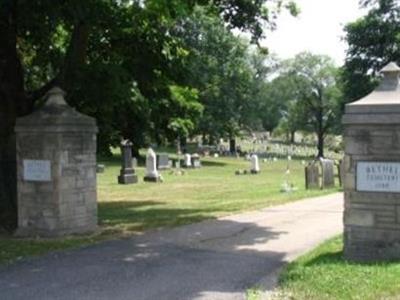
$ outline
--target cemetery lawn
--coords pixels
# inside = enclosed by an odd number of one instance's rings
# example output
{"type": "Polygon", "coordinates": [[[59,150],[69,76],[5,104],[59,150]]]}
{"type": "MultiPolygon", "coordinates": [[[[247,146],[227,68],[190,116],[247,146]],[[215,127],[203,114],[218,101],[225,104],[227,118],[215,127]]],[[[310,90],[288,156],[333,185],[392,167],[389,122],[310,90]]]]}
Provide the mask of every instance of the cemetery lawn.
{"type": "Polygon", "coordinates": [[[143,182],[144,170],[143,165],[136,169],[139,177],[139,183],[132,185],[120,185],[116,184],[120,166],[119,160],[106,163],[106,172],[98,175],[99,221],[104,230],[120,234],[136,232],[159,227],[176,226],[246,211],[259,209],[265,207],[338,191],[338,189],[305,191],[304,174],[304,167],[300,160],[291,160],[290,165],[290,180],[298,190],[291,193],[284,193],[280,191],[285,179],[285,173],[287,166],[286,160],[265,163],[260,160],[261,174],[235,175],[235,171],[239,169],[249,169],[250,163],[242,158],[238,159],[227,157],[223,158],[210,158],[202,159],[203,167],[199,169],[192,169],[186,170],[186,174],[180,176],[171,174],[170,170],[160,171],[165,181],[159,184],[143,182]]]}
{"type": "Polygon", "coordinates": [[[317,300],[332,299],[397,299],[400,295],[400,262],[358,264],[348,262],[343,259],[342,252],[343,244],[341,235],[324,243],[309,253],[290,263],[280,277],[280,287],[277,292],[276,299],[313,299],[317,300]]]}
{"type": "Polygon", "coordinates": [[[117,178],[120,168],[120,158],[116,156],[109,160],[98,162],[106,165],[105,172],[97,175],[98,183],[98,201],[99,233],[92,236],[72,237],[61,239],[47,240],[43,239],[23,240],[0,235],[0,263],[11,262],[19,258],[31,255],[38,255],[51,251],[88,245],[106,239],[121,238],[142,232],[149,229],[181,225],[241,212],[247,211],[338,191],[338,189],[306,191],[304,185],[304,167],[299,159],[290,161],[290,180],[298,190],[290,193],[283,193],[279,190],[284,182],[287,160],[263,163],[260,159],[261,173],[257,175],[234,175],[236,169],[249,169],[249,162],[241,158],[210,158],[202,159],[203,165],[202,169],[193,169],[187,170],[185,175],[181,176],[174,175],[168,170],[161,172],[164,179],[164,183],[151,183],[143,182],[144,168],[141,164],[136,170],[139,180],[138,184],[124,185],[117,184],[117,178]]]}

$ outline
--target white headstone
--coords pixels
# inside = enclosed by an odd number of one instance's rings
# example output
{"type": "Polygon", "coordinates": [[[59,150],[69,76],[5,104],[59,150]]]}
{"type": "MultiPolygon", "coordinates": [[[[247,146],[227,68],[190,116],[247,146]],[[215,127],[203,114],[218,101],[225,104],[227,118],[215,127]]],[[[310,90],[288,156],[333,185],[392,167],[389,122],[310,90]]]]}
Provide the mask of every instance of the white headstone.
{"type": "Polygon", "coordinates": [[[184,163],[185,167],[190,167],[192,166],[191,161],[191,155],[187,153],[184,155],[184,163]]]}
{"type": "Polygon", "coordinates": [[[156,157],[156,155],[152,148],[149,148],[147,153],[146,160],[146,176],[144,177],[151,178],[158,178],[159,176],[159,174],[157,170],[156,157]]]}
{"type": "Polygon", "coordinates": [[[254,153],[251,157],[251,172],[255,173],[259,173],[260,171],[258,156],[255,154],[254,153]]]}

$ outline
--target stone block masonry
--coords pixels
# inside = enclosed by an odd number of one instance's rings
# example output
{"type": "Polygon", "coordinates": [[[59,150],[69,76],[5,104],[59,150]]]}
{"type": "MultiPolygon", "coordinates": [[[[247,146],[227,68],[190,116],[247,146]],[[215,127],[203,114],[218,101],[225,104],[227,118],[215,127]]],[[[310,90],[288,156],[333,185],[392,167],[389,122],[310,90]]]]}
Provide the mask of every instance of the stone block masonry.
{"type": "Polygon", "coordinates": [[[346,106],[346,112],[343,118],[344,130],[345,157],[343,167],[343,180],[345,195],[344,228],[344,254],[347,259],[358,261],[374,261],[400,259],[400,95],[399,80],[400,68],[392,62],[382,70],[384,78],[380,86],[367,97],[346,106]]]}
{"type": "Polygon", "coordinates": [[[54,237],[69,234],[80,234],[94,231],[97,226],[96,162],[96,139],[97,127],[94,119],[77,112],[65,103],[63,91],[58,88],[54,88],[49,92],[46,104],[40,109],[28,116],[18,119],[15,130],[17,138],[18,206],[18,226],[17,235],[31,237],[35,236],[54,237]]]}

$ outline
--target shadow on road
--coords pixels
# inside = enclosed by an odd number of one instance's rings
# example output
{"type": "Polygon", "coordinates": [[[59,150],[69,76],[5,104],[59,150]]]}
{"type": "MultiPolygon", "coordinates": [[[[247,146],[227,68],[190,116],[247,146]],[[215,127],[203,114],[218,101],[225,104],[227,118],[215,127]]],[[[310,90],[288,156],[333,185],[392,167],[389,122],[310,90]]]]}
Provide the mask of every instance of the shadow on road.
{"type": "MultiPolygon", "coordinates": [[[[250,222],[236,222],[228,220],[213,220],[171,229],[156,230],[137,237],[121,240],[109,241],[82,249],[55,253],[36,259],[29,259],[10,266],[0,268],[0,287],[2,299],[131,299],[139,300],[146,299],[234,299],[240,296],[243,291],[257,283],[260,278],[277,270],[283,263],[283,253],[263,250],[262,245],[271,240],[276,239],[286,232],[276,232],[266,227],[260,227],[250,222]]],[[[172,218],[177,212],[174,210],[164,213],[172,218]]],[[[188,210],[186,214],[195,213],[188,210]]]]}

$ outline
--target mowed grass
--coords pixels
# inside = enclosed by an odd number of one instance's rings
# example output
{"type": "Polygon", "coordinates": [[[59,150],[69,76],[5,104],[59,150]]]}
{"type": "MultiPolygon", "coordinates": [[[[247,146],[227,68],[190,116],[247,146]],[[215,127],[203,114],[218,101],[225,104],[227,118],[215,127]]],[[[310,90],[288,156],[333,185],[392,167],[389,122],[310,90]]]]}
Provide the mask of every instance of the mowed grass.
{"type": "Polygon", "coordinates": [[[337,191],[337,189],[327,190],[306,191],[304,187],[304,167],[301,162],[294,160],[290,162],[290,181],[297,187],[297,191],[290,193],[282,193],[280,189],[285,179],[287,161],[261,163],[261,173],[257,175],[234,175],[235,171],[239,169],[249,169],[250,163],[242,159],[230,158],[211,158],[203,159],[203,167],[199,169],[190,169],[182,176],[171,174],[171,171],[161,171],[165,181],[161,183],[151,183],[143,182],[144,170],[143,165],[136,168],[139,179],[138,184],[122,185],[116,183],[120,168],[120,161],[118,156],[110,160],[101,162],[106,166],[105,172],[97,175],[98,185],[98,204],[99,232],[90,236],[77,237],[73,236],[61,239],[48,240],[42,239],[23,240],[6,236],[0,237],[0,263],[10,262],[22,257],[33,255],[38,255],[51,251],[77,247],[86,245],[106,239],[123,237],[142,232],[148,229],[186,224],[230,214],[246,211],[337,191]]]}
{"type": "Polygon", "coordinates": [[[165,182],[159,184],[143,182],[144,167],[136,168],[139,179],[139,183],[132,185],[117,185],[117,177],[120,167],[118,162],[106,162],[106,172],[98,175],[99,220],[101,225],[105,228],[117,232],[126,232],[139,231],[157,227],[173,226],[196,222],[202,220],[283,203],[299,199],[334,192],[338,189],[310,191],[305,190],[304,175],[304,167],[300,161],[290,161],[290,175],[289,179],[298,190],[290,193],[281,193],[281,187],[285,180],[285,173],[287,166],[287,161],[261,163],[261,173],[256,175],[235,175],[235,171],[239,169],[250,169],[250,163],[242,159],[230,158],[208,158],[203,160],[203,168],[186,170],[186,174],[181,176],[175,175],[170,171],[161,171],[165,182]]]}
{"type": "Polygon", "coordinates": [[[358,299],[363,300],[374,299],[400,299],[400,263],[398,262],[359,264],[361,263],[351,263],[344,260],[342,251],[343,245],[341,235],[324,243],[309,253],[288,265],[287,269],[283,272],[280,278],[280,288],[275,299],[316,299],[320,300],[329,299],[358,299]]]}

